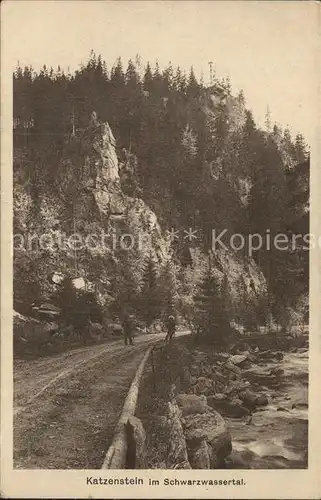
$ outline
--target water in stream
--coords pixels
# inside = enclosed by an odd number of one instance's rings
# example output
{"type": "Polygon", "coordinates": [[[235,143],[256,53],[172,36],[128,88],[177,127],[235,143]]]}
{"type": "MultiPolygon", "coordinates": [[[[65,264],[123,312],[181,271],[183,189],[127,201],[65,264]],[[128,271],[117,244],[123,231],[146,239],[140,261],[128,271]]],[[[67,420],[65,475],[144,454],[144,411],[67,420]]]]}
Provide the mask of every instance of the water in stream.
{"type": "Polygon", "coordinates": [[[233,442],[233,452],[227,462],[227,468],[264,469],[296,468],[300,469],[307,468],[308,464],[308,349],[298,349],[299,352],[286,352],[282,361],[266,363],[266,368],[280,367],[284,372],[279,376],[277,386],[265,387],[256,386],[258,392],[266,394],[269,400],[269,404],[256,410],[251,417],[244,420],[229,418],[228,420],[233,442]]]}

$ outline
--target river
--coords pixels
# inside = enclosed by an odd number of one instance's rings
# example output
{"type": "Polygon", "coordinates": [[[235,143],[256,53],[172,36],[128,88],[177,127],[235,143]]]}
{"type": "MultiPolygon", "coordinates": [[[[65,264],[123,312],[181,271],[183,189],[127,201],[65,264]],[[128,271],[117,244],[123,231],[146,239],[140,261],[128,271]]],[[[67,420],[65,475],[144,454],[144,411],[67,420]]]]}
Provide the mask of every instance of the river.
{"type": "Polygon", "coordinates": [[[256,385],[256,390],[268,396],[269,405],[257,409],[246,421],[232,418],[227,418],[232,437],[233,452],[227,462],[227,468],[274,469],[302,469],[308,467],[308,349],[301,348],[294,352],[286,352],[282,361],[268,362],[265,368],[273,368],[277,367],[283,370],[278,378],[277,385],[268,387],[256,385]]]}

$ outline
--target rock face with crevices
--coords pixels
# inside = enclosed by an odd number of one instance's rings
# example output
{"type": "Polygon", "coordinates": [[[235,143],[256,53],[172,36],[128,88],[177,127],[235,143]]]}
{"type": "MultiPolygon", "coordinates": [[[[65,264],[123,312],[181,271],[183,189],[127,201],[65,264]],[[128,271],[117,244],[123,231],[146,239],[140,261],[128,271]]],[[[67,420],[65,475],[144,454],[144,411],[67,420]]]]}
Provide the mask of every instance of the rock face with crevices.
{"type": "Polygon", "coordinates": [[[23,295],[22,290],[26,282],[36,280],[39,292],[47,301],[56,291],[55,285],[48,281],[47,276],[57,272],[63,276],[76,273],[88,279],[88,283],[96,290],[97,298],[102,305],[108,305],[112,298],[110,279],[115,278],[116,283],[123,275],[123,256],[121,252],[121,237],[125,235],[124,247],[129,247],[128,260],[136,278],[135,286],[139,287],[145,262],[150,256],[161,268],[170,258],[170,243],[164,233],[153,210],[138,196],[128,196],[123,189],[120,173],[123,165],[117,157],[116,142],[112,131],[108,123],[97,119],[96,113],[92,113],[88,126],[71,140],[70,148],[57,166],[55,185],[51,192],[39,198],[39,208],[36,216],[30,213],[31,202],[18,193],[23,202],[15,204],[15,221],[21,233],[28,231],[27,223],[31,216],[34,232],[38,234],[46,233],[52,242],[40,263],[35,259],[34,266],[38,272],[34,276],[29,273],[27,279],[22,279],[29,260],[34,258],[25,252],[15,253],[15,284],[17,293],[23,295]],[[75,265],[75,252],[64,238],[76,233],[82,240],[75,265]],[[59,192],[57,196],[57,185],[59,192]]]}
{"type": "Polygon", "coordinates": [[[182,426],[186,442],[189,461],[193,469],[213,469],[217,468],[222,464],[225,457],[229,455],[232,449],[230,433],[224,420],[218,412],[207,406],[207,402],[206,397],[187,394],[179,394],[176,398],[181,414],[182,426]]]}
{"type": "Polygon", "coordinates": [[[191,465],[189,461],[186,443],[182,426],[179,409],[174,398],[173,400],[168,403],[168,410],[169,416],[168,420],[169,434],[169,446],[167,460],[167,468],[191,469],[191,465]]]}

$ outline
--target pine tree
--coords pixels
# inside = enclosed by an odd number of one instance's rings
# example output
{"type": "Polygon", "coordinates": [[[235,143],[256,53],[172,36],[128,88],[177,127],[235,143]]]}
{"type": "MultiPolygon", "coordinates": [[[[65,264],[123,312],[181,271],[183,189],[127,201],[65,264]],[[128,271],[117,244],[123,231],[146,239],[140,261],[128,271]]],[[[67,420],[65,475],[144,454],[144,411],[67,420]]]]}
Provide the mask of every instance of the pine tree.
{"type": "Polygon", "coordinates": [[[186,92],[187,85],[187,81],[185,73],[181,71],[180,67],[178,66],[174,77],[173,84],[174,88],[177,92],[184,93],[186,92]]]}
{"type": "Polygon", "coordinates": [[[177,303],[177,287],[174,267],[172,262],[168,261],[165,265],[161,273],[160,278],[160,290],[162,310],[162,315],[165,318],[171,315],[176,315],[177,303]]]}
{"type": "Polygon", "coordinates": [[[226,344],[228,342],[230,331],[229,317],[226,305],[223,301],[223,295],[216,279],[209,270],[201,284],[198,292],[194,299],[196,313],[194,321],[196,325],[199,334],[204,340],[222,345],[226,344]]]}
{"type": "Polygon", "coordinates": [[[74,315],[77,308],[77,292],[74,286],[70,277],[65,277],[61,284],[60,284],[56,299],[58,307],[60,307],[61,311],[61,318],[63,322],[67,325],[73,324],[74,320],[74,315]]]}
{"type": "Polygon", "coordinates": [[[161,312],[160,301],[160,297],[158,285],[158,280],[157,271],[155,263],[151,257],[150,257],[147,262],[143,271],[143,274],[141,290],[139,301],[139,312],[142,319],[146,322],[146,326],[150,328],[154,321],[160,317],[161,312]]]}
{"type": "Polygon", "coordinates": [[[245,106],[245,100],[244,91],[241,89],[238,94],[237,97],[237,99],[239,103],[241,106],[245,106]]]}
{"type": "Polygon", "coordinates": [[[230,95],[231,93],[232,87],[230,75],[227,75],[226,82],[226,86],[227,94],[230,95]]]}
{"type": "Polygon", "coordinates": [[[244,126],[244,132],[245,136],[250,137],[256,129],[256,125],[253,116],[252,112],[249,110],[247,110],[246,113],[246,118],[244,126]]]}
{"type": "Polygon", "coordinates": [[[227,77],[222,79],[222,81],[221,85],[224,90],[227,96],[231,94],[231,82],[230,77],[228,74],[227,77]]]}
{"type": "Polygon", "coordinates": [[[191,66],[186,89],[186,91],[188,96],[195,98],[199,96],[200,94],[200,87],[195,76],[194,70],[191,66]]]}
{"type": "Polygon", "coordinates": [[[269,134],[271,131],[271,114],[269,106],[267,106],[267,108],[265,116],[265,124],[266,130],[269,134]]]}
{"type": "Polygon", "coordinates": [[[182,145],[184,149],[185,153],[187,157],[194,157],[196,156],[198,151],[197,146],[197,138],[195,134],[188,124],[186,126],[182,135],[182,145]]]}
{"type": "Polygon", "coordinates": [[[273,130],[272,132],[274,137],[280,139],[282,135],[282,131],[280,127],[275,123],[273,126],[273,130]]]}
{"type": "Polygon", "coordinates": [[[151,67],[149,62],[147,62],[143,82],[143,87],[145,91],[150,92],[152,91],[153,79],[153,77],[151,67]]]}
{"type": "Polygon", "coordinates": [[[114,300],[111,309],[112,313],[120,318],[124,310],[128,312],[136,312],[139,307],[137,299],[139,292],[139,283],[140,273],[135,261],[133,253],[128,250],[122,249],[118,251],[118,265],[111,286],[111,291],[114,300]]]}
{"type": "Polygon", "coordinates": [[[300,163],[304,162],[307,158],[308,154],[307,153],[307,147],[304,138],[302,134],[297,134],[295,140],[294,146],[296,158],[296,162],[300,163]]]}
{"type": "Polygon", "coordinates": [[[155,96],[160,97],[164,97],[166,93],[165,91],[165,87],[163,78],[161,73],[160,68],[158,61],[156,61],[155,69],[153,74],[152,85],[152,92],[155,96]]]}
{"type": "Polygon", "coordinates": [[[136,70],[140,78],[142,77],[142,73],[143,65],[141,56],[137,53],[135,56],[135,62],[136,70]]]}
{"type": "Polygon", "coordinates": [[[173,81],[173,90],[175,90],[177,92],[181,91],[180,90],[182,74],[179,65],[176,69],[175,76],[174,74],[173,81]]]}
{"type": "Polygon", "coordinates": [[[202,71],[201,73],[200,80],[199,84],[202,89],[206,88],[205,87],[204,78],[204,72],[202,71]]]}
{"type": "Polygon", "coordinates": [[[128,63],[128,67],[127,68],[125,77],[126,85],[130,87],[135,89],[138,86],[139,82],[139,75],[136,70],[136,68],[132,60],[130,59],[128,63]]]}
{"type": "Polygon", "coordinates": [[[111,76],[110,81],[114,88],[121,88],[125,83],[125,79],[122,62],[121,58],[119,57],[116,62],[111,71],[111,76]]]}
{"type": "Polygon", "coordinates": [[[171,63],[170,61],[167,67],[163,72],[163,76],[164,86],[168,94],[173,88],[173,81],[174,77],[173,72],[173,68],[171,63]]]}
{"type": "Polygon", "coordinates": [[[225,312],[225,313],[230,319],[234,318],[234,311],[233,302],[231,294],[230,284],[229,283],[228,276],[225,272],[221,285],[221,297],[223,308],[225,312]]]}

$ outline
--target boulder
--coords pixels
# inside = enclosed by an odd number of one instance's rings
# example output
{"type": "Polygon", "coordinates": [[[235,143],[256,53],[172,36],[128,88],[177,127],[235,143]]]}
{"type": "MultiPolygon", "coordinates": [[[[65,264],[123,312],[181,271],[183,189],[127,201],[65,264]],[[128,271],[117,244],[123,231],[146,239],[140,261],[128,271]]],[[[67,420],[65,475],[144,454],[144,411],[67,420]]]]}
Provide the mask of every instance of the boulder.
{"type": "Polygon", "coordinates": [[[246,352],[242,354],[236,354],[230,357],[229,360],[229,361],[235,365],[242,365],[248,358],[250,353],[246,352]]]}
{"type": "Polygon", "coordinates": [[[249,415],[249,411],[246,407],[242,405],[242,402],[238,399],[233,399],[231,400],[227,399],[223,399],[219,400],[215,399],[210,395],[207,399],[208,399],[208,405],[220,412],[224,415],[229,417],[240,418],[246,415],[249,415]]]}
{"type": "Polygon", "coordinates": [[[290,398],[292,403],[292,408],[308,408],[308,398],[309,396],[307,387],[298,387],[298,389],[296,393],[290,398]]]}
{"type": "Polygon", "coordinates": [[[226,394],[220,393],[215,393],[217,394],[212,395],[207,398],[208,399],[209,397],[213,399],[211,400],[221,401],[219,400],[225,399],[227,398],[226,394]]]}
{"type": "Polygon", "coordinates": [[[212,368],[210,366],[206,365],[202,365],[201,370],[201,372],[202,376],[209,377],[212,375],[212,368]]]}
{"type": "Polygon", "coordinates": [[[217,369],[215,370],[212,369],[211,379],[217,381],[218,381],[224,384],[227,382],[229,377],[228,376],[224,376],[222,372],[221,371],[217,369]]]}
{"type": "Polygon", "coordinates": [[[193,365],[190,366],[190,372],[192,376],[199,377],[200,375],[200,369],[198,365],[193,364],[193,365]]]}
{"type": "Polygon", "coordinates": [[[210,448],[205,439],[203,439],[195,448],[191,447],[188,451],[188,457],[190,465],[194,469],[210,469],[211,459],[211,452],[210,448]]]}
{"type": "Polygon", "coordinates": [[[191,382],[191,375],[187,367],[184,366],[182,370],[181,376],[182,382],[189,385],[191,382]]]}
{"type": "Polygon", "coordinates": [[[306,350],[302,352],[298,352],[297,355],[298,358],[309,358],[309,352],[310,351],[306,350]]]}
{"type": "Polygon", "coordinates": [[[262,358],[267,358],[271,357],[271,350],[267,349],[269,350],[261,351],[259,355],[261,359],[262,358]]]}
{"type": "Polygon", "coordinates": [[[211,379],[204,377],[199,377],[195,386],[196,393],[199,394],[207,394],[211,391],[213,387],[213,383],[211,379]]]}
{"type": "Polygon", "coordinates": [[[308,408],[308,403],[306,402],[296,402],[298,403],[293,403],[292,405],[292,409],[298,408],[296,409],[308,408]]]}
{"type": "Polygon", "coordinates": [[[219,352],[221,353],[217,353],[216,358],[224,361],[225,359],[225,361],[231,356],[227,353],[225,352],[219,352]]]}
{"type": "Polygon", "coordinates": [[[180,394],[176,396],[177,404],[180,410],[183,417],[188,415],[201,414],[206,412],[207,406],[206,396],[199,396],[192,394],[180,394]]]}
{"type": "Polygon", "coordinates": [[[279,367],[276,367],[271,369],[271,375],[276,376],[282,376],[284,374],[284,370],[283,369],[279,367]]]}
{"type": "Polygon", "coordinates": [[[202,362],[206,360],[207,358],[207,354],[205,352],[197,350],[195,350],[193,354],[193,357],[196,363],[202,362]]]}
{"type": "Polygon", "coordinates": [[[91,337],[99,339],[102,337],[103,333],[103,329],[102,325],[98,323],[94,323],[90,321],[89,322],[89,333],[91,337]]]}
{"type": "Polygon", "coordinates": [[[227,363],[225,366],[225,369],[230,371],[234,373],[235,374],[240,376],[242,374],[242,370],[235,364],[231,363],[227,363]]]}
{"type": "Polygon", "coordinates": [[[243,370],[243,375],[250,380],[254,382],[256,382],[260,385],[268,385],[276,381],[277,379],[276,375],[269,370],[264,368],[257,365],[253,365],[252,367],[244,371],[243,370]]]}
{"type": "Polygon", "coordinates": [[[257,406],[264,406],[268,405],[268,399],[266,395],[259,395],[257,398],[256,402],[257,406]]]}
{"type": "Polygon", "coordinates": [[[247,389],[239,393],[239,396],[243,403],[245,407],[249,409],[249,410],[253,410],[257,405],[257,395],[249,389],[247,389]]]}
{"type": "Polygon", "coordinates": [[[249,388],[250,384],[248,381],[238,380],[230,383],[226,391],[226,394],[237,394],[242,391],[244,391],[248,386],[249,388]]]}
{"type": "Polygon", "coordinates": [[[228,469],[251,469],[252,467],[252,463],[254,455],[250,450],[245,450],[239,451],[233,450],[230,455],[226,458],[225,462],[228,469]]]}
{"type": "Polygon", "coordinates": [[[215,388],[216,392],[223,393],[225,393],[226,389],[226,384],[220,383],[222,382],[217,381],[215,384],[215,388]]]}
{"type": "Polygon", "coordinates": [[[189,415],[185,418],[185,427],[184,431],[188,450],[192,451],[205,446],[201,443],[205,440],[208,445],[210,445],[210,468],[218,468],[224,459],[232,451],[231,437],[226,424],[221,415],[213,410],[203,414],[189,415]]]}

